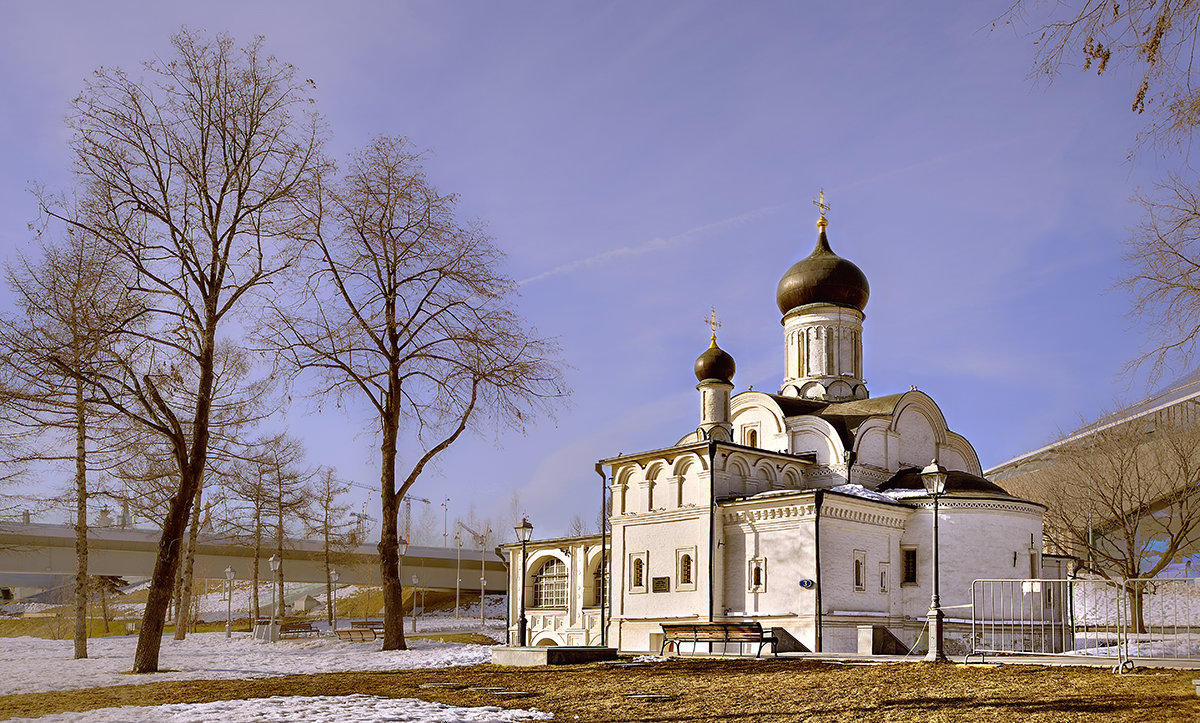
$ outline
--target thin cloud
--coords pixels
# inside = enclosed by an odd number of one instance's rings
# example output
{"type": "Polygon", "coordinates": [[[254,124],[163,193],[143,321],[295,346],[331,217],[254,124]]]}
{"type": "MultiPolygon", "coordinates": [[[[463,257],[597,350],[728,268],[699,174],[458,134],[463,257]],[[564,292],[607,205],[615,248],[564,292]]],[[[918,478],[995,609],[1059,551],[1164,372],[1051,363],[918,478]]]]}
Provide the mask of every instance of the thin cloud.
{"type": "Polygon", "coordinates": [[[519,281],[517,286],[523,286],[557,276],[563,275],[620,258],[637,256],[667,249],[697,240],[713,232],[744,223],[750,220],[764,216],[791,205],[791,202],[758,209],[690,229],[679,234],[668,237],[656,237],[640,245],[634,246],[624,246],[563,264],[540,274],[519,281]]]}

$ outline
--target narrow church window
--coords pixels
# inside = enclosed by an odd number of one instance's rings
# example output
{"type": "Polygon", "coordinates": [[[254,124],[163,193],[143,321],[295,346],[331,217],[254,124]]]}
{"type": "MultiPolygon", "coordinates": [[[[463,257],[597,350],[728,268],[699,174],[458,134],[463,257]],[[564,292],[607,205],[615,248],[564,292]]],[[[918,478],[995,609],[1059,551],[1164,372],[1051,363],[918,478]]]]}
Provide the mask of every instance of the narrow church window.
{"type": "Polygon", "coordinates": [[[647,552],[631,553],[629,557],[628,576],[628,584],[631,592],[640,593],[647,592],[646,578],[647,578],[647,552]]]}
{"type": "Polygon", "coordinates": [[[853,562],[853,574],[854,590],[858,592],[865,592],[865,559],[866,553],[863,551],[855,551],[855,558],[853,562]]]}
{"type": "Polygon", "coordinates": [[[758,593],[765,592],[766,566],[766,562],[764,558],[755,558],[749,561],[748,576],[748,591],[758,593]]]}
{"type": "Polygon", "coordinates": [[[880,565],[880,592],[884,593],[888,592],[888,574],[886,565],[880,565]]]}
{"type": "Polygon", "coordinates": [[[692,583],[692,559],[691,555],[685,554],[681,557],[680,566],[680,584],[688,585],[692,583]]]}
{"type": "Polygon", "coordinates": [[[902,548],[902,585],[913,585],[918,584],[917,575],[917,548],[902,548]]]}
{"type": "Polygon", "coordinates": [[[567,604],[567,571],[566,566],[561,560],[551,559],[542,565],[538,572],[533,575],[533,607],[542,608],[565,608],[567,604]]]}
{"type": "Polygon", "coordinates": [[[752,447],[757,447],[758,443],[757,430],[753,429],[746,430],[745,445],[752,447]]]}

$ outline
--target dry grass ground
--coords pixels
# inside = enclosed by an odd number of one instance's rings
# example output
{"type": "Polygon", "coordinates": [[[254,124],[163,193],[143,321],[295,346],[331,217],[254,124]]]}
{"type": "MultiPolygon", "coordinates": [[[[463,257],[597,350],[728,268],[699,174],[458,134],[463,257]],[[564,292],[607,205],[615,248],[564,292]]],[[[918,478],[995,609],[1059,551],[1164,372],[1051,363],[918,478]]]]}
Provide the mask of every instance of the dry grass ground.
{"type": "Polygon", "coordinates": [[[609,664],[532,668],[479,667],[295,676],[257,680],[170,682],[0,697],[0,719],[126,705],[154,705],[171,702],[202,702],[281,695],[342,695],[353,693],[419,698],[463,706],[496,705],[550,710],[559,721],[880,721],[1023,720],[1070,721],[1200,721],[1200,702],[1190,681],[1200,676],[1194,671],[1145,671],[1120,677],[1104,669],[1016,665],[996,667],[903,663],[887,665],[845,665],[795,660],[746,660],[682,659],[636,667],[620,667],[609,664]],[[466,688],[496,686],[530,694],[523,697],[507,697],[466,688]],[[648,702],[627,697],[628,693],[659,693],[671,696],[668,701],[648,702]],[[460,687],[419,687],[431,683],[450,683],[460,687]]]}

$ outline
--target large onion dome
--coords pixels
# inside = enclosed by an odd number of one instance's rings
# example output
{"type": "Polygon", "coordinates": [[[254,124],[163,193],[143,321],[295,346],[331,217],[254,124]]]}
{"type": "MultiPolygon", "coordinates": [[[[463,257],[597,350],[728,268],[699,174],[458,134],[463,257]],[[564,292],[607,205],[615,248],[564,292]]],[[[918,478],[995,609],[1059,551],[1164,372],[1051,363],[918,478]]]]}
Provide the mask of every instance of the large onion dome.
{"type": "Polygon", "coordinates": [[[733,357],[718,346],[714,335],[711,340],[710,347],[697,358],[694,367],[696,377],[701,382],[714,380],[730,384],[734,375],[736,366],[733,357]]]}
{"type": "Polygon", "coordinates": [[[864,309],[869,297],[869,285],[863,272],[853,263],[836,255],[830,247],[825,230],[827,223],[823,217],[818,221],[819,237],[815,249],[809,256],[793,265],[782,277],[777,288],[777,303],[781,313],[786,314],[793,309],[807,304],[822,303],[854,308],[860,311],[864,309]]]}

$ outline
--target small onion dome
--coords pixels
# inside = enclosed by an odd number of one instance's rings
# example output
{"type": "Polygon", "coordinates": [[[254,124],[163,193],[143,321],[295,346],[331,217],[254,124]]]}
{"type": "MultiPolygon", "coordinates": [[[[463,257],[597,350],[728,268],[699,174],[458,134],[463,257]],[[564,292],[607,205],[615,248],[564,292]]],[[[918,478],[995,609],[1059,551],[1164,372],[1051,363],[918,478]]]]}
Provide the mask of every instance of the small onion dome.
{"type": "Polygon", "coordinates": [[[824,217],[818,223],[820,230],[817,246],[809,256],[793,265],[782,277],[777,288],[777,303],[781,313],[785,314],[797,307],[813,303],[823,303],[855,308],[860,311],[864,309],[869,297],[869,285],[863,272],[853,263],[838,256],[831,250],[825,230],[824,217]]]}
{"type": "Polygon", "coordinates": [[[697,358],[694,367],[695,375],[700,382],[714,380],[730,384],[734,375],[736,366],[732,356],[717,346],[714,334],[711,340],[710,347],[697,358]]]}

